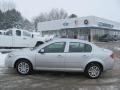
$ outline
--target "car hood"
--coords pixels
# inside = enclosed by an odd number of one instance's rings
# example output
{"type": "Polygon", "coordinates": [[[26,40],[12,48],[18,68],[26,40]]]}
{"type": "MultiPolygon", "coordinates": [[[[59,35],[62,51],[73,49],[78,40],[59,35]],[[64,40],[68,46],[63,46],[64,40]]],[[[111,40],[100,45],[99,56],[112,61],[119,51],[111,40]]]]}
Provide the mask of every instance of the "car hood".
{"type": "Polygon", "coordinates": [[[10,53],[11,54],[17,55],[24,54],[28,54],[32,53],[30,48],[25,48],[23,49],[15,50],[10,53]]]}

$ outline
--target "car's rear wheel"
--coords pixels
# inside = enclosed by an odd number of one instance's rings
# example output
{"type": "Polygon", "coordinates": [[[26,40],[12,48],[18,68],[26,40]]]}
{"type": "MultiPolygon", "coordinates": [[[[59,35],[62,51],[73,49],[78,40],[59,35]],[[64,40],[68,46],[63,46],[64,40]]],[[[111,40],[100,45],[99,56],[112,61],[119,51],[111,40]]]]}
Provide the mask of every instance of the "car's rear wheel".
{"type": "Polygon", "coordinates": [[[16,69],[18,73],[22,75],[26,75],[31,74],[32,70],[32,66],[30,62],[26,60],[19,60],[16,64],[16,69]]]}
{"type": "Polygon", "coordinates": [[[95,79],[100,77],[102,70],[102,68],[100,64],[94,63],[92,63],[88,65],[85,70],[85,74],[88,78],[95,79]]]}

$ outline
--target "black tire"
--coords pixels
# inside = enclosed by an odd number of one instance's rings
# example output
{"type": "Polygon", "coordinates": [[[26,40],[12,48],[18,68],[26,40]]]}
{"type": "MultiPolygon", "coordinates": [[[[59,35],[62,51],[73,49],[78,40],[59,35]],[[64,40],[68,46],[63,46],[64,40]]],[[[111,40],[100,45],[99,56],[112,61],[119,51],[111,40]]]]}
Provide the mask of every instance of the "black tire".
{"type": "Polygon", "coordinates": [[[87,77],[91,79],[96,79],[99,78],[102,72],[102,68],[100,64],[97,63],[91,63],[91,64],[87,65],[87,67],[86,67],[85,72],[84,72],[87,77]],[[95,69],[97,69],[95,70],[95,69]],[[94,68],[94,69],[93,68],[94,68]],[[93,69],[93,70],[92,70],[93,69]],[[90,70],[91,70],[91,71],[90,70]]]}
{"type": "MultiPolygon", "coordinates": [[[[17,67],[15,67],[17,72],[21,75],[28,75],[32,73],[33,69],[32,64],[27,60],[21,60],[17,61],[17,62],[15,66],[17,67]],[[24,68],[23,73],[22,70],[20,71],[20,65],[23,65],[22,64],[26,65],[26,70],[24,65],[24,68]],[[27,71],[24,71],[25,70],[27,71]]],[[[22,66],[21,67],[23,68],[22,66]]]]}

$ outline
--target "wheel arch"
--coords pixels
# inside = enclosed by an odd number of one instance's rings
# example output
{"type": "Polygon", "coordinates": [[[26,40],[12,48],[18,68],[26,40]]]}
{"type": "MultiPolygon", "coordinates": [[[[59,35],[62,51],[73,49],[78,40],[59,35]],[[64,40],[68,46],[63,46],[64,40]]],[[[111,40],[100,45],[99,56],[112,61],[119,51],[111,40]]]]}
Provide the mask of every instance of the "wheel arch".
{"type": "Polygon", "coordinates": [[[89,62],[85,67],[84,72],[90,64],[96,64],[100,65],[100,66],[102,69],[103,72],[104,68],[104,67],[102,63],[97,61],[91,61],[93,62],[89,62]]]}
{"type": "Polygon", "coordinates": [[[21,58],[17,59],[14,63],[14,68],[16,68],[16,66],[17,62],[21,60],[25,60],[29,62],[31,65],[33,69],[33,65],[29,59],[24,58],[21,58]]]}

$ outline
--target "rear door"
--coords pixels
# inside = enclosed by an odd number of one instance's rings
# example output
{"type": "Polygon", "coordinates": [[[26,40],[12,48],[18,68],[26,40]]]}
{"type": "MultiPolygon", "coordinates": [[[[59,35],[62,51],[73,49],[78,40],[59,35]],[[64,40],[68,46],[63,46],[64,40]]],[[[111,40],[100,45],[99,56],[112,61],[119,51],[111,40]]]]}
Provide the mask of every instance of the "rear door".
{"type": "Polygon", "coordinates": [[[77,42],[70,42],[69,45],[69,49],[68,53],[66,53],[65,65],[65,69],[68,70],[82,70],[84,63],[91,58],[91,53],[92,49],[91,45],[83,43],[77,42]]]}
{"type": "Polygon", "coordinates": [[[27,31],[23,31],[23,41],[25,45],[25,47],[33,47],[36,43],[34,42],[36,42],[32,37],[31,33],[27,31]]]}

